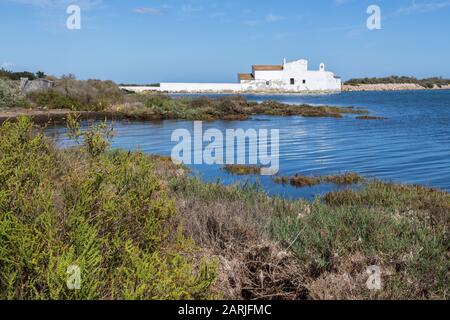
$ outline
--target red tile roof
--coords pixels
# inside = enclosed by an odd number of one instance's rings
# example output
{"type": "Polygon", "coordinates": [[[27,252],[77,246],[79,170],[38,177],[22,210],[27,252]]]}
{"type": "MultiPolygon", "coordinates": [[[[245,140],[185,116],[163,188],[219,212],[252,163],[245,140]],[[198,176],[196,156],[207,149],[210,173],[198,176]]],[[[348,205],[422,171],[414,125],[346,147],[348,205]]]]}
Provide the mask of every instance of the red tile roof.
{"type": "Polygon", "coordinates": [[[253,74],[244,73],[240,73],[242,74],[239,74],[239,80],[254,80],[253,74]]]}
{"type": "Polygon", "coordinates": [[[283,70],[283,65],[253,65],[252,67],[254,71],[278,71],[283,70]]]}

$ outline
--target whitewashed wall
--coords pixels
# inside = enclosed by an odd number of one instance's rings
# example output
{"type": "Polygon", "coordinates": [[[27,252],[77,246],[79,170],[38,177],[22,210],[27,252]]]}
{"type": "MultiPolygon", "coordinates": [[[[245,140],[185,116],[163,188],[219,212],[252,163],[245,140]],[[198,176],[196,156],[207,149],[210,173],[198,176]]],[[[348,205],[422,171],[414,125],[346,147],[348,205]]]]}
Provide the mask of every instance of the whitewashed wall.
{"type": "Polygon", "coordinates": [[[283,75],[283,71],[281,70],[275,70],[265,71],[257,70],[254,72],[254,76],[255,80],[263,80],[267,81],[274,80],[278,80],[282,79],[283,75]]]}
{"type": "Polygon", "coordinates": [[[335,77],[332,72],[327,72],[323,63],[319,66],[318,70],[312,71],[308,70],[308,60],[298,60],[296,61],[283,63],[283,70],[269,70],[265,71],[259,70],[254,71],[255,80],[243,80],[239,83],[161,83],[159,87],[121,87],[127,90],[138,92],[151,91],[176,92],[237,92],[254,91],[265,92],[270,91],[293,92],[316,91],[341,91],[341,80],[335,77]],[[292,86],[291,82],[292,78],[296,81],[292,86]]]}
{"type": "Polygon", "coordinates": [[[204,92],[233,91],[231,92],[241,91],[242,86],[238,83],[160,83],[160,91],[177,92],[204,92]]]}

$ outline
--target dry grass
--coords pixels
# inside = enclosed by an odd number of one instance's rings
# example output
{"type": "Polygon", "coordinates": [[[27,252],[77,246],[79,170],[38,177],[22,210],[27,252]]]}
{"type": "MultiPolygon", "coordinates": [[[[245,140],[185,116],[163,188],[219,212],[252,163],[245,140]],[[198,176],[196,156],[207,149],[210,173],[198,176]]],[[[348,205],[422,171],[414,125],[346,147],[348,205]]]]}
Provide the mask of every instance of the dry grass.
{"type": "Polygon", "coordinates": [[[237,175],[257,175],[261,174],[261,166],[244,165],[234,164],[232,165],[225,165],[223,168],[227,173],[237,175]]]}
{"type": "Polygon", "coordinates": [[[355,173],[350,172],[339,175],[332,175],[321,178],[322,181],[329,183],[333,183],[339,185],[346,185],[362,183],[365,179],[356,173],[355,173]]]}
{"type": "Polygon", "coordinates": [[[294,176],[293,176],[289,179],[290,183],[291,186],[303,188],[301,187],[309,187],[320,184],[321,183],[321,179],[318,177],[311,177],[296,175],[294,176]]]}
{"type": "Polygon", "coordinates": [[[290,183],[290,185],[298,188],[309,187],[321,184],[322,183],[331,183],[339,185],[348,185],[362,183],[365,179],[356,173],[349,172],[342,174],[338,175],[320,176],[304,176],[297,174],[293,176],[289,177],[281,176],[283,177],[274,177],[273,182],[280,184],[285,184],[290,183]]]}
{"type": "MultiPolygon", "coordinates": [[[[303,273],[296,257],[281,247],[267,236],[265,229],[270,222],[273,212],[284,208],[286,204],[283,200],[269,198],[264,194],[253,188],[242,189],[236,186],[224,186],[217,184],[205,184],[196,178],[178,177],[171,181],[175,199],[181,214],[182,224],[187,235],[191,237],[203,250],[203,254],[210,258],[215,258],[220,261],[218,278],[215,285],[216,290],[225,298],[234,299],[303,299],[307,297],[307,291],[304,286],[303,273]]],[[[298,203],[293,206],[301,208],[302,204],[298,203]]]]}
{"type": "MultiPolygon", "coordinates": [[[[205,184],[195,178],[179,177],[171,180],[172,190],[180,211],[185,232],[202,248],[205,256],[220,260],[219,275],[215,287],[226,298],[243,299],[424,299],[445,297],[448,280],[446,276],[445,236],[448,224],[448,193],[410,186],[391,185],[387,191],[383,183],[376,181],[370,182],[361,190],[329,194],[323,199],[327,203],[284,200],[270,197],[251,187],[225,186],[218,184],[205,184]],[[379,291],[367,290],[366,283],[368,276],[366,270],[369,265],[379,265],[383,273],[383,289],[379,291]],[[423,211],[411,212],[409,202],[423,211]],[[441,218],[426,218],[431,214],[441,218]]],[[[336,182],[348,182],[350,175],[345,180],[336,182]]]]}
{"type": "MultiPolygon", "coordinates": [[[[197,178],[187,176],[187,170],[173,163],[169,158],[122,151],[107,151],[94,158],[81,149],[60,151],[40,138],[34,141],[32,133],[10,132],[12,126],[8,124],[2,129],[3,153],[1,179],[0,205],[5,209],[0,217],[1,266],[0,289],[2,296],[37,298],[51,293],[55,298],[151,298],[149,284],[162,284],[157,288],[169,288],[162,283],[170,282],[181,289],[162,293],[161,297],[180,298],[179,292],[194,291],[186,296],[193,298],[270,299],[448,299],[450,283],[448,269],[450,196],[447,192],[423,187],[391,184],[368,180],[358,191],[346,190],[329,193],[323,198],[311,202],[270,197],[255,186],[224,186],[218,183],[205,183],[197,178]],[[79,295],[57,290],[65,278],[65,266],[77,258],[93,276],[79,295]],[[366,270],[369,265],[381,266],[383,290],[371,291],[364,285],[368,278],[366,270]],[[200,279],[199,275],[210,275],[212,265],[201,267],[202,261],[218,261],[218,275],[213,285],[211,275],[200,279]],[[62,265],[55,279],[53,259],[62,265]],[[108,277],[111,273],[116,275],[114,285],[108,277]],[[80,257],[71,257],[69,252],[80,252],[80,257]],[[161,259],[151,254],[156,251],[161,259]],[[158,221],[150,220],[162,216],[158,221]]],[[[328,176],[334,183],[349,183],[359,180],[358,176],[347,174],[342,177],[328,176]]],[[[22,119],[19,124],[30,126],[22,119]]]]}

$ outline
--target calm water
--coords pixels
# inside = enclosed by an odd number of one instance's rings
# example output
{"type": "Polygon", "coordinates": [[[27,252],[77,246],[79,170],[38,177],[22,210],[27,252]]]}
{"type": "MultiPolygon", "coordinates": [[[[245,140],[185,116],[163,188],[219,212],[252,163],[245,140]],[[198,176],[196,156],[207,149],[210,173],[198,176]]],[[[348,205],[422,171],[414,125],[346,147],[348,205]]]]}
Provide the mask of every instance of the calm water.
{"type": "MultiPolygon", "coordinates": [[[[226,129],[237,128],[247,129],[252,128],[280,129],[280,175],[293,175],[297,173],[305,175],[315,175],[336,174],[348,171],[356,172],[367,177],[377,177],[387,181],[407,183],[416,183],[436,187],[450,191],[450,91],[424,91],[420,92],[403,91],[399,92],[358,92],[327,95],[303,96],[265,96],[247,95],[248,100],[259,101],[271,99],[293,104],[309,103],[318,105],[322,104],[364,107],[372,114],[387,117],[387,120],[357,120],[351,115],[342,119],[258,116],[246,121],[219,121],[203,123],[204,130],[211,128],[218,128],[224,133],[226,129]]],[[[134,150],[140,148],[143,152],[170,155],[172,147],[177,143],[171,141],[171,133],[178,128],[186,128],[192,131],[193,123],[188,121],[163,121],[159,122],[115,122],[116,135],[112,146],[134,150]]],[[[323,185],[311,188],[299,189],[273,184],[271,177],[237,177],[228,175],[218,166],[195,165],[190,167],[206,181],[215,181],[219,179],[223,184],[257,179],[270,194],[276,194],[287,197],[304,197],[309,198],[326,192],[336,187],[329,185],[323,185]]],[[[48,133],[55,137],[60,145],[68,145],[64,127],[48,128],[48,133]]]]}

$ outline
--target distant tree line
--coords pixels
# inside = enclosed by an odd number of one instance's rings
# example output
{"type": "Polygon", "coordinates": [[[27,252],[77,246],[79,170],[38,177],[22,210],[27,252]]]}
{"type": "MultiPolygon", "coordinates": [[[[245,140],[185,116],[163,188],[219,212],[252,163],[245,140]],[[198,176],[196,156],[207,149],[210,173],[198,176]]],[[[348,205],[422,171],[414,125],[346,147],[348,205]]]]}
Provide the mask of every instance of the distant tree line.
{"type": "Polygon", "coordinates": [[[343,84],[350,85],[375,84],[404,84],[409,83],[417,84],[423,87],[428,88],[433,88],[434,86],[441,87],[446,85],[450,85],[450,79],[445,79],[441,77],[435,77],[422,79],[418,79],[414,77],[400,76],[392,76],[388,77],[383,77],[379,78],[375,77],[369,78],[357,78],[348,80],[343,84]]]}
{"type": "Polygon", "coordinates": [[[40,78],[45,78],[47,74],[43,73],[45,72],[39,71],[35,73],[26,71],[20,72],[13,72],[2,68],[1,70],[0,68],[0,78],[4,79],[13,80],[20,80],[20,78],[27,78],[31,80],[34,80],[40,78]]]}

